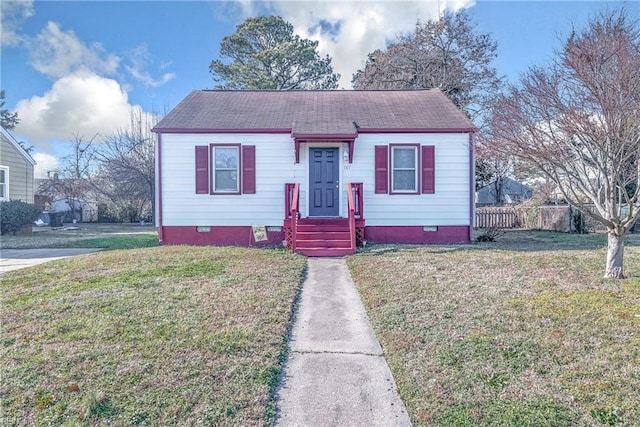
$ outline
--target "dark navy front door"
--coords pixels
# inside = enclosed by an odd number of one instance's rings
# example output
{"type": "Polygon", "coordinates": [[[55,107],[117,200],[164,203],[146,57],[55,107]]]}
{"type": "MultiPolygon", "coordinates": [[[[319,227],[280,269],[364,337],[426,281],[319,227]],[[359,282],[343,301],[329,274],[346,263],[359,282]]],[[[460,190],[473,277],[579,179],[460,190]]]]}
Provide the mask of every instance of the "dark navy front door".
{"type": "Polygon", "coordinates": [[[309,216],[316,216],[337,217],[339,214],[339,148],[309,148],[310,157],[309,182],[310,199],[309,203],[310,211],[309,216]]]}

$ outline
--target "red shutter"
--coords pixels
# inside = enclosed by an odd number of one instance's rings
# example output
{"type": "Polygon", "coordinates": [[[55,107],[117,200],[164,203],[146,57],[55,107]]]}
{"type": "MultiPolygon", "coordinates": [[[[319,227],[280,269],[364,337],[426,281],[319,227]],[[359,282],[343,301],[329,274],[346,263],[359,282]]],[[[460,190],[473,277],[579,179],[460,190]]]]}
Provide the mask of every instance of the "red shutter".
{"type": "Polygon", "coordinates": [[[255,158],[255,146],[243,145],[242,148],[242,194],[255,194],[256,192],[255,158]]]}
{"type": "Polygon", "coordinates": [[[375,194],[384,194],[388,193],[388,146],[375,146],[375,194]]]}
{"type": "Polygon", "coordinates": [[[422,146],[422,194],[431,194],[435,193],[435,146],[422,146]]]}
{"type": "Polygon", "coordinates": [[[196,194],[209,194],[209,146],[195,146],[195,180],[196,194]]]}

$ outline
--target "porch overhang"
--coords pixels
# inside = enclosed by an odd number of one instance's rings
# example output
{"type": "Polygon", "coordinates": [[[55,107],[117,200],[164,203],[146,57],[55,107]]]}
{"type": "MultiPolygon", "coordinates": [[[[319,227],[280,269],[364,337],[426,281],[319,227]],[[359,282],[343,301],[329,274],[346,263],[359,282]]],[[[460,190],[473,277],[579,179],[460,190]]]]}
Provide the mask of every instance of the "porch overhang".
{"type": "Polygon", "coordinates": [[[300,163],[300,143],[329,143],[333,144],[338,143],[348,143],[349,163],[353,163],[353,157],[355,141],[357,137],[357,134],[291,134],[294,141],[295,159],[295,163],[300,163]]]}

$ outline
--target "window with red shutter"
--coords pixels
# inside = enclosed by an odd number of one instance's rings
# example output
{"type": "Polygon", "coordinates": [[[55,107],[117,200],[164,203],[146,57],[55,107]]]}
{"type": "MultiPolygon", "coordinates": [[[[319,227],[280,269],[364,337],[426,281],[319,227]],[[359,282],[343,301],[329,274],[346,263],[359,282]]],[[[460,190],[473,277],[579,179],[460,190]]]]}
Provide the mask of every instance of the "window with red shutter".
{"type": "Polygon", "coordinates": [[[195,146],[195,180],[196,194],[209,194],[209,146],[195,146]]]}
{"type": "Polygon", "coordinates": [[[419,145],[403,143],[401,144],[390,144],[390,161],[389,172],[391,185],[390,186],[390,194],[419,194],[419,175],[420,171],[419,166],[419,145]]]}
{"type": "Polygon", "coordinates": [[[422,146],[422,194],[431,194],[435,193],[435,146],[422,146]]]}
{"type": "Polygon", "coordinates": [[[242,171],[241,164],[241,144],[211,144],[211,175],[212,189],[211,194],[218,195],[216,194],[224,195],[241,194],[241,175],[242,171]]]}
{"type": "Polygon", "coordinates": [[[375,146],[375,194],[384,194],[388,193],[388,184],[389,180],[388,173],[388,146],[375,146]]]}
{"type": "Polygon", "coordinates": [[[256,194],[256,182],[255,159],[255,146],[243,145],[242,148],[242,194],[256,194]]]}

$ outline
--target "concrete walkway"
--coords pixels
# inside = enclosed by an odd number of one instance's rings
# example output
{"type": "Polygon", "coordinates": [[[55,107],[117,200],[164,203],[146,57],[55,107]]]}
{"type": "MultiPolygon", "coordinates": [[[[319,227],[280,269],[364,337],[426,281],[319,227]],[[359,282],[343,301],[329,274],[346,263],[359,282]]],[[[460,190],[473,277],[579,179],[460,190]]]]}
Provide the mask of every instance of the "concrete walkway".
{"type": "Polygon", "coordinates": [[[102,249],[90,248],[67,248],[59,249],[52,248],[48,249],[4,249],[0,250],[0,274],[5,272],[28,267],[58,259],[99,251],[102,249]]]}
{"type": "Polygon", "coordinates": [[[404,405],[398,395],[393,377],[383,356],[380,345],[372,329],[358,293],[351,278],[344,258],[309,258],[307,278],[304,283],[289,346],[289,358],[286,364],[284,384],[279,392],[276,426],[411,426],[404,405]]]}

